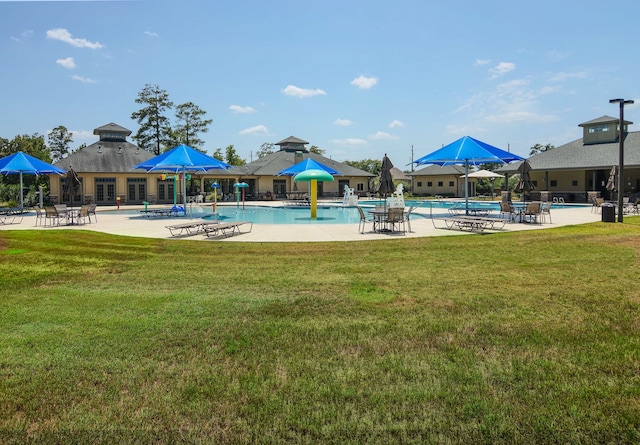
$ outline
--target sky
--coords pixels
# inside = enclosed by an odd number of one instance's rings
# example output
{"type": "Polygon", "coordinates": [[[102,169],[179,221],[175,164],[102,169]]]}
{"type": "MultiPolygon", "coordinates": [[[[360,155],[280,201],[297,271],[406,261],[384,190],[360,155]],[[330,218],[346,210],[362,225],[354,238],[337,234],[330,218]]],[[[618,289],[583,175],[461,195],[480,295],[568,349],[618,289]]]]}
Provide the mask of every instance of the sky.
{"type": "MultiPolygon", "coordinates": [[[[0,106],[0,137],[10,139],[23,134],[46,134],[61,124],[74,134],[71,149],[97,141],[93,129],[112,122],[136,132],[140,126],[130,116],[143,106],[134,102],[145,85],[159,85],[176,105],[192,101],[213,120],[208,132],[201,134],[207,154],[233,144],[238,154],[249,163],[265,142],[274,143],[293,135],[325,150],[326,156],[341,162],[388,157],[404,171],[412,161],[466,135],[527,158],[533,144],[558,146],[583,137],[579,124],[606,115],[619,117],[619,105],[608,103],[611,98],[635,99],[635,104],[625,106],[625,120],[640,121],[640,60],[638,56],[640,1],[620,0],[610,4],[592,0],[517,1],[509,0],[256,0],[0,1],[0,82],[3,91],[0,106]]],[[[174,109],[165,113],[175,124],[174,109]]]]}

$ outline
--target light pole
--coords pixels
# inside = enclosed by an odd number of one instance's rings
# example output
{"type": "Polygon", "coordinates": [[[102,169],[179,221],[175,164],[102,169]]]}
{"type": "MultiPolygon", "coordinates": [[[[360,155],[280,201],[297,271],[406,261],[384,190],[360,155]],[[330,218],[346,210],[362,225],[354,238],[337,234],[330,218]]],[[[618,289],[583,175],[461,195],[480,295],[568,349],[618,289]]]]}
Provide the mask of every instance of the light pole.
{"type": "Polygon", "coordinates": [[[618,222],[623,223],[623,210],[624,206],[623,202],[624,180],[624,140],[625,136],[624,127],[624,104],[633,104],[634,100],[625,100],[621,98],[609,100],[610,103],[618,103],[619,105],[619,154],[618,183],[617,185],[618,189],[618,222]]]}

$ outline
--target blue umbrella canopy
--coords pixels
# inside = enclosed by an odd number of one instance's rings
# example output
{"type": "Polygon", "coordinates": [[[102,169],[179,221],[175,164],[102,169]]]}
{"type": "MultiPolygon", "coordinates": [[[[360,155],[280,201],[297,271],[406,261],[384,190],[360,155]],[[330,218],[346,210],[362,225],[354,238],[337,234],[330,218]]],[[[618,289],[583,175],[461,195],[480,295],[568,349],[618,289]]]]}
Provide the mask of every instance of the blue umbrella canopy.
{"type": "Polygon", "coordinates": [[[474,165],[486,163],[508,163],[514,161],[522,161],[523,158],[514,154],[488,144],[468,136],[465,136],[415,161],[416,165],[431,164],[443,165],[466,164],[470,164],[474,165]]]}
{"type": "Polygon", "coordinates": [[[0,173],[7,175],[10,174],[20,174],[20,205],[21,209],[24,207],[23,202],[22,188],[23,188],[23,173],[39,175],[44,174],[57,174],[62,175],[66,173],[66,171],[25,153],[20,151],[0,159],[0,173]]]}
{"type": "Polygon", "coordinates": [[[304,171],[311,170],[323,170],[327,172],[332,175],[340,174],[339,172],[314,160],[308,157],[307,159],[298,163],[279,172],[278,171],[278,175],[287,175],[294,176],[304,171]]]}
{"type": "Polygon", "coordinates": [[[194,171],[208,171],[214,169],[228,169],[231,167],[222,161],[209,156],[189,146],[182,144],[168,151],[141,163],[133,167],[132,170],[141,169],[148,171],[164,171],[177,173],[185,171],[193,172],[194,171]]]}
{"type": "MultiPolygon", "coordinates": [[[[132,170],[137,170],[141,169],[150,172],[158,171],[165,172],[182,173],[184,179],[186,172],[204,172],[216,169],[226,170],[231,167],[222,161],[209,156],[187,145],[182,144],[172,149],[133,167],[132,170]]],[[[183,203],[186,210],[186,180],[183,180],[183,203]]]]}
{"type": "Polygon", "coordinates": [[[448,165],[461,164],[465,165],[465,204],[466,212],[468,215],[468,169],[470,164],[474,165],[486,163],[508,163],[514,161],[521,161],[525,159],[521,157],[468,136],[465,136],[413,162],[417,165],[434,164],[443,166],[448,165]]]}

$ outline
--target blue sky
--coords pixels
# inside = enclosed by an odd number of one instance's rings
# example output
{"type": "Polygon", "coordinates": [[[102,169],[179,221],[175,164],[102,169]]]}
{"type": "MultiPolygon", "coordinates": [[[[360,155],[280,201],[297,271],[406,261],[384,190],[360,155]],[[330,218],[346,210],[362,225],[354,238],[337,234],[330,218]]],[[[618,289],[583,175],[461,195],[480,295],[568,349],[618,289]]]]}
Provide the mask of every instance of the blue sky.
{"type": "Polygon", "coordinates": [[[92,129],[113,122],[137,132],[138,126],[129,116],[141,107],[134,100],[146,84],[159,85],[176,105],[192,100],[214,120],[208,133],[202,135],[208,153],[231,144],[249,162],[264,142],[276,142],[293,134],[325,150],[327,156],[339,161],[381,158],[386,152],[400,168],[418,158],[467,134],[525,157],[534,143],[560,145],[582,137],[578,124],[605,115],[618,117],[618,107],[608,103],[611,98],[635,99],[636,103],[625,108],[625,119],[640,120],[640,59],[636,54],[640,39],[640,1],[619,0],[611,4],[590,0],[521,1],[505,0],[396,0],[314,0],[142,1],[0,1],[0,39],[2,99],[0,107],[0,136],[10,139],[19,134],[47,133],[60,124],[74,133],[72,148],[97,141],[92,129]]]}

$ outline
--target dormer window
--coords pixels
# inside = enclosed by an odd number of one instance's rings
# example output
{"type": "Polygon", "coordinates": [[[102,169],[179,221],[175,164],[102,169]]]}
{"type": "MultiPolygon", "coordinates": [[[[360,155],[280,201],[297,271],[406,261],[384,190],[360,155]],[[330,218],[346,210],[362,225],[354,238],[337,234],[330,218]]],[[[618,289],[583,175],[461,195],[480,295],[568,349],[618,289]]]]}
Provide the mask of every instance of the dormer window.
{"type": "Polygon", "coordinates": [[[588,132],[591,133],[597,133],[604,132],[608,132],[610,128],[609,125],[596,125],[588,128],[588,132]]]}

